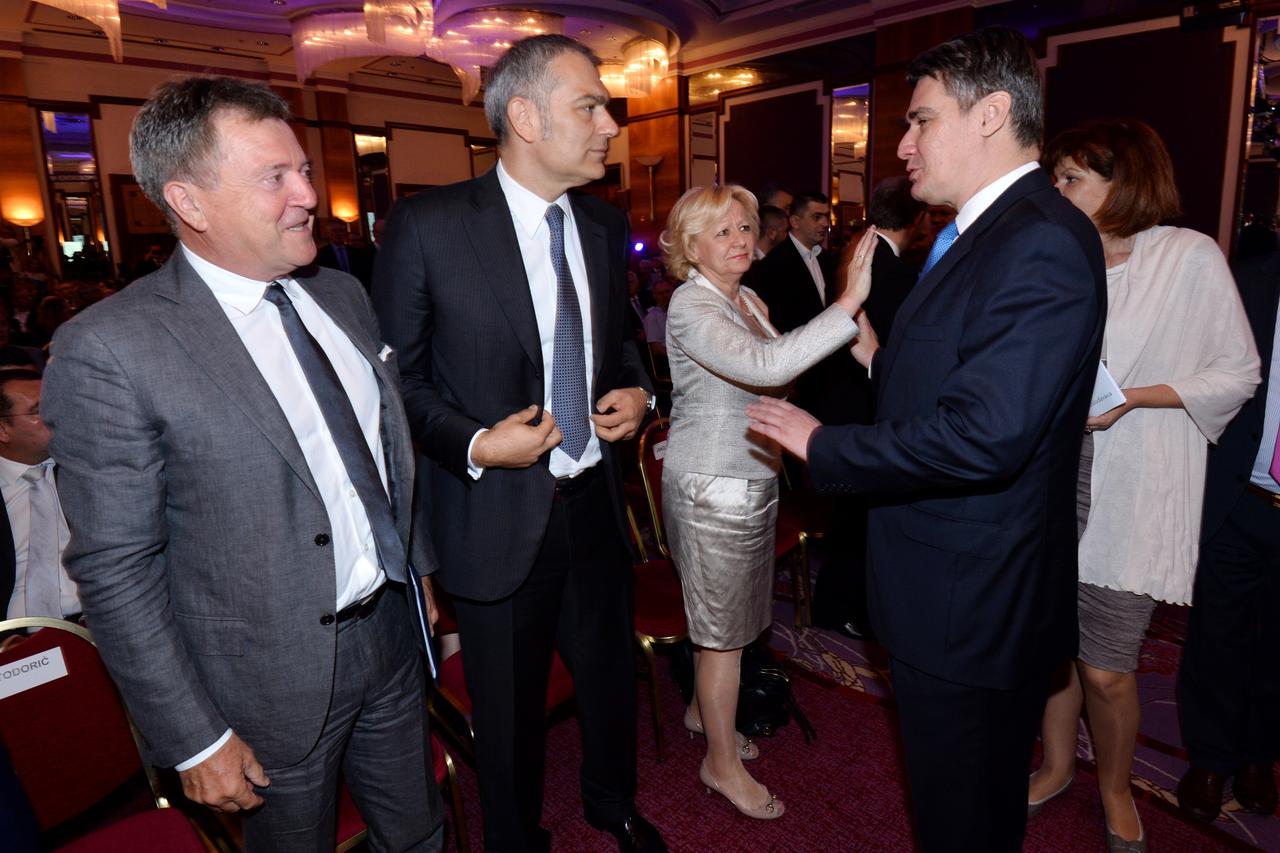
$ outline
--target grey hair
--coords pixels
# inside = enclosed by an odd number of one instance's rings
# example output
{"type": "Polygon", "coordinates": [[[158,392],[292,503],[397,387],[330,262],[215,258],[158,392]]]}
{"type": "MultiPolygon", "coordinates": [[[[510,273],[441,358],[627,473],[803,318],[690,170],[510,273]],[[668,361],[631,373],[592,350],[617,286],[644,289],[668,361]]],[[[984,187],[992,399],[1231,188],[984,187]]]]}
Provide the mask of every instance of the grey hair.
{"type": "Polygon", "coordinates": [[[567,53],[579,53],[598,68],[601,60],[590,48],[567,36],[556,34],[544,34],[523,39],[514,43],[493,68],[485,87],[485,112],[498,146],[502,146],[510,136],[506,108],[513,97],[529,98],[543,118],[548,114],[550,93],[558,82],[550,72],[550,65],[560,56],[567,53]]]}
{"type": "Polygon", "coordinates": [[[177,219],[164,198],[164,185],[175,180],[189,180],[204,186],[211,186],[215,180],[218,138],[213,119],[220,112],[233,111],[255,121],[274,119],[289,121],[290,112],[286,102],[266,85],[228,77],[198,76],[167,82],[158,87],[139,112],[130,133],[130,157],[134,175],[146,196],[161,209],[172,227],[176,228],[177,219]]]}

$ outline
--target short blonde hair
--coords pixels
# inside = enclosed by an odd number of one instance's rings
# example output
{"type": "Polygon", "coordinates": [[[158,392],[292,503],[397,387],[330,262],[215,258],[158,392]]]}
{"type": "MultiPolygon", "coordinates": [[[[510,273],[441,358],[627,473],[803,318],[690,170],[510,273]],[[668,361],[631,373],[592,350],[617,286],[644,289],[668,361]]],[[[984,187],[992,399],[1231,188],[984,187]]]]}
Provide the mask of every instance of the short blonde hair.
{"type": "Polygon", "coordinates": [[[754,235],[759,235],[758,203],[756,197],[743,186],[731,184],[721,186],[693,187],[680,198],[670,212],[666,228],[658,239],[665,256],[669,272],[680,281],[687,280],[691,270],[696,268],[689,255],[693,239],[713,222],[726,215],[735,200],[745,208],[754,235]]]}

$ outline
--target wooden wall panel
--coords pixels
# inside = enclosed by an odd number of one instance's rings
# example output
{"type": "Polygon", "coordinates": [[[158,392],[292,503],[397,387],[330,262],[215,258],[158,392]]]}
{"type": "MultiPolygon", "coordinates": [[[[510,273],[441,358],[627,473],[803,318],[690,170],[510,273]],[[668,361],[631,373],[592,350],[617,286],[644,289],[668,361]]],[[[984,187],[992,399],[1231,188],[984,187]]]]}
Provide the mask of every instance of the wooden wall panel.
{"type": "Polygon", "coordinates": [[[826,193],[830,191],[830,97],[821,93],[821,83],[796,91],[780,90],[778,94],[761,93],[740,98],[726,97],[722,131],[720,171],[722,182],[742,184],[754,191],[765,184],[772,183],[785,187],[795,193],[816,190],[826,193]]]}

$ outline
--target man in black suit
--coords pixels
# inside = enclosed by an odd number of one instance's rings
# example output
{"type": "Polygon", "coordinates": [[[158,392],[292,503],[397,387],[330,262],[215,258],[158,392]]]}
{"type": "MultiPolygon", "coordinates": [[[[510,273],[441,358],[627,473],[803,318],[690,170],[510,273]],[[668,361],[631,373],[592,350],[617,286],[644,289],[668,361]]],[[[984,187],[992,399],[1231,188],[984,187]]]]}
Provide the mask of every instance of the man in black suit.
{"type": "Polygon", "coordinates": [[[808,461],[818,490],[881,498],[870,512],[868,559],[872,623],[889,653],[921,850],[1020,851],[1025,826],[1030,754],[1054,667],[1076,654],[1076,482],[1081,439],[1100,353],[1106,300],[1103,252],[1093,224],[1059,194],[1037,164],[1043,124],[1042,91],[1035,57],[1024,37],[1012,29],[993,28],[957,37],[918,56],[907,69],[914,89],[898,154],[905,160],[916,198],[957,208],[957,221],[938,235],[922,277],[899,309],[885,349],[863,330],[854,351],[878,385],[876,423],[829,428],[784,401],[764,399],[748,408],[754,428],[808,461]]]}
{"type": "Polygon", "coordinates": [[[622,212],[588,195],[568,195],[568,190],[602,177],[609,140],[618,134],[591,50],[565,36],[539,36],[520,41],[498,62],[486,87],[486,113],[498,142],[499,164],[480,178],[416,194],[394,206],[377,264],[375,298],[385,338],[399,353],[407,411],[421,451],[418,486],[442,564],[438,577],[455,601],[473,717],[487,849],[548,850],[550,837],[541,827],[545,694],[553,647],[558,649],[574,678],[583,743],[582,794],[587,821],[614,834],[622,850],[665,850],[659,835],[635,810],[635,698],[630,565],[617,443],[633,436],[654,399],[635,343],[625,339],[627,228],[622,212]]]}
{"type": "Polygon", "coordinates": [[[42,376],[32,369],[12,368],[0,372],[0,493],[4,497],[5,512],[0,513],[0,601],[5,609],[4,618],[35,616],[77,619],[81,611],[76,584],[67,576],[61,557],[68,537],[67,525],[61,514],[48,447],[51,433],[39,414],[42,376]]]}
{"type": "Polygon", "coordinates": [[[341,271],[350,274],[360,281],[367,291],[371,289],[374,260],[373,252],[365,247],[351,245],[346,223],[339,219],[333,218],[326,223],[326,235],[329,243],[318,250],[315,262],[318,266],[341,271]]]}
{"type": "Polygon", "coordinates": [[[1280,755],[1280,481],[1280,449],[1277,445],[1277,426],[1280,421],[1280,386],[1269,383],[1276,366],[1275,332],[1280,295],[1280,253],[1251,259],[1236,270],[1237,281],[1262,362],[1262,385],[1230,424],[1208,456],[1201,553],[1179,679],[1179,710],[1183,738],[1191,764],[1178,785],[1178,801],[1184,812],[1211,822],[1219,815],[1225,779],[1233,777],[1233,796],[1246,811],[1272,815],[1278,804],[1273,764],[1280,755]]]}
{"type": "MultiPolygon", "coordinates": [[[[865,561],[867,508],[865,502],[856,498],[834,499],[833,522],[824,535],[825,559],[813,592],[813,619],[816,626],[836,630],[854,639],[875,638],[868,620],[865,561]]],[[[866,317],[859,321],[881,331],[881,345],[888,344],[888,335],[899,307],[917,278],[917,271],[900,258],[900,252],[913,241],[924,220],[926,205],[912,196],[910,179],[902,176],[884,179],[875,187],[868,206],[868,224],[876,228],[878,239],[873,257],[871,294],[862,307],[866,317]]],[[[850,422],[869,424],[874,422],[875,401],[874,388],[865,371],[850,366],[848,373],[852,398],[857,407],[850,422]]]]}

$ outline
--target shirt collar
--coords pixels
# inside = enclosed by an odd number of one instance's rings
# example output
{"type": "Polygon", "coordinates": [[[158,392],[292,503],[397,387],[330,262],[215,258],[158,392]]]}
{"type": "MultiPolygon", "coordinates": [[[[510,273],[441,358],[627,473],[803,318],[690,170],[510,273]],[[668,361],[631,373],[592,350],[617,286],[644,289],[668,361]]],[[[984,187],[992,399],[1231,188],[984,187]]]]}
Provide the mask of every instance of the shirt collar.
{"type": "MultiPolygon", "coordinates": [[[[15,486],[20,481],[24,474],[34,466],[0,456],[0,482],[7,487],[15,486]]],[[[46,460],[46,463],[37,464],[51,464],[51,460],[46,460]]]]}
{"type": "MultiPolygon", "coordinates": [[[[184,256],[220,303],[230,307],[242,315],[247,315],[254,311],[263,298],[266,288],[272,282],[263,282],[244,277],[220,267],[198,255],[184,244],[180,243],[184,256]]],[[[280,281],[288,292],[293,280],[285,275],[275,280],[280,281]]]]}
{"type": "Polygon", "coordinates": [[[806,248],[800,241],[795,238],[794,234],[789,233],[788,236],[791,240],[802,257],[807,260],[814,259],[821,253],[822,247],[820,243],[810,248],[806,248]]]}
{"type": "MultiPolygon", "coordinates": [[[[517,182],[507,171],[499,158],[497,169],[498,180],[515,222],[528,237],[534,237],[544,222],[549,203],[517,182]]],[[[572,207],[566,192],[552,202],[560,206],[565,214],[566,229],[572,222],[572,207]]]]}
{"type": "Polygon", "coordinates": [[[962,234],[999,196],[1021,177],[1038,168],[1039,164],[1035,161],[1030,161],[1007,173],[981,189],[962,206],[955,219],[958,233],[962,234]]]}
{"type": "Polygon", "coordinates": [[[877,236],[886,243],[887,243],[895,256],[900,257],[900,248],[896,242],[887,235],[881,232],[877,232],[877,236]]]}

